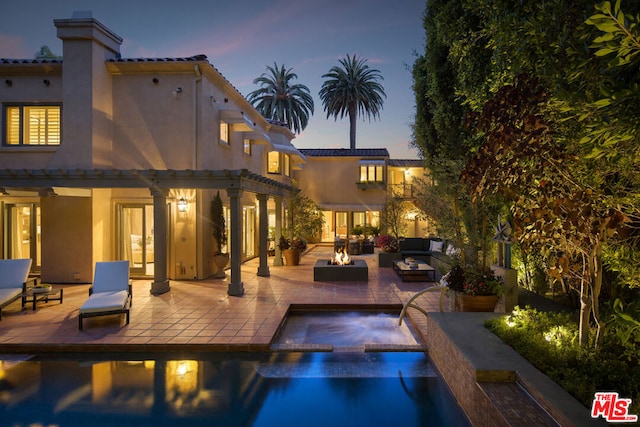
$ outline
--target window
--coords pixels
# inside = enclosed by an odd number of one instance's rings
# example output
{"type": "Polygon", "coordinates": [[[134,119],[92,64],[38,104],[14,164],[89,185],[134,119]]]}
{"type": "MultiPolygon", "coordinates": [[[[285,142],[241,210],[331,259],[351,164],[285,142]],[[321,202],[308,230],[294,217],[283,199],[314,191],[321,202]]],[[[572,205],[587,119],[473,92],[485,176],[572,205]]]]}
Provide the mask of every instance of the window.
{"type": "Polygon", "coordinates": [[[48,106],[37,105],[18,105],[5,107],[5,114],[6,132],[4,141],[6,145],[59,145],[61,141],[61,107],[52,105],[48,106]]]}
{"type": "Polygon", "coordinates": [[[284,175],[286,176],[290,176],[290,157],[288,154],[284,154],[283,156],[284,160],[284,175]]]}
{"type": "Polygon", "coordinates": [[[220,143],[223,144],[227,144],[227,146],[230,142],[229,133],[229,124],[225,122],[221,121],[220,124],[220,143]]]}
{"type": "Polygon", "coordinates": [[[251,156],[252,146],[252,141],[249,139],[244,139],[244,147],[243,149],[245,154],[251,156]]]}
{"type": "Polygon", "coordinates": [[[272,151],[268,153],[268,173],[276,174],[280,174],[281,172],[280,161],[280,153],[276,151],[272,151]]]}
{"type": "Polygon", "coordinates": [[[363,161],[359,163],[360,175],[360,182],[384,182],[384,161],[363,161]]]}

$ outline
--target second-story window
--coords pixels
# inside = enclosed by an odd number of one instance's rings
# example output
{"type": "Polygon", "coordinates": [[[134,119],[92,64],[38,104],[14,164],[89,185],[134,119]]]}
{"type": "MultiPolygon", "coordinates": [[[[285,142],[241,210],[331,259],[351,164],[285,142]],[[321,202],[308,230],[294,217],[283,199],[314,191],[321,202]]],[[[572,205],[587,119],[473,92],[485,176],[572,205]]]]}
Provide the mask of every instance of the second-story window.
{"type": "Polygon", "coordinates": [[[281,174],[280,153],[276,151],[272,151],[268,153],[268,173],[277,174],[281,174]]]}
{"type": "Polygon", "coordinates": [[[5,114],[6,131],[4,137],[4,145],[59,145],[61,142],[61,107],[54,105],[14,105],[12,106],[6,106],[4,110],[5,114]]]}
{"type": "Polygon", "coordinates": [[[244,141],[243,150],[246,155],[251,156],[252,148],[252,140],[248,139],[244,139],[244,141]]]}
{"type": "Polygon", "coordinates": [[[220,143],[223,144],[227,144],[227,146],[230,142],[230,139],[229,124],[221,120],[220,125],[220,143]]]}
{"type": "Polygon", "coordinates": [[[283,157],[284,163],[283,167],[285,176],[290,176],[290,157],[288,154],[284,154],[283,157]]]}
{"type": "Polygon", "coordinates": [[[359,164],[360,178],[360,182],[385,182],[384,173],[384,161],[361,161],[359,164]]]}

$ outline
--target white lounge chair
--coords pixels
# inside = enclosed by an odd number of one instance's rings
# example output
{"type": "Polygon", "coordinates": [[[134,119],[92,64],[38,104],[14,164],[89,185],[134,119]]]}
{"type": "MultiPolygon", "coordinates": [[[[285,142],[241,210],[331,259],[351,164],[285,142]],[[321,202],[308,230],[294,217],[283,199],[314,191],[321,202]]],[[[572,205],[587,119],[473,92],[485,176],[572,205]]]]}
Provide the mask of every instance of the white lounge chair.
{"type": "MultiPolygon", "coordinates": [[[[31,266],[32,260],[28,259],[6,259],[0,260],[0,321],[2,317],[2,309],[23,296],[26,291],[29,271],[31,266]]],[[[24,307],[24,299],[23,304],[24,307]]]]}
{"type": "Polygon", "coordinates": [[[117,314],[125,314],[127,325],[129,323],[130,311],[132,300],[132,288],[129,282],[129,261],[96,262],[93,285],[89,290],[89,297],[79,309],[79,329],[83,330],[83,318],[117,314]]]}

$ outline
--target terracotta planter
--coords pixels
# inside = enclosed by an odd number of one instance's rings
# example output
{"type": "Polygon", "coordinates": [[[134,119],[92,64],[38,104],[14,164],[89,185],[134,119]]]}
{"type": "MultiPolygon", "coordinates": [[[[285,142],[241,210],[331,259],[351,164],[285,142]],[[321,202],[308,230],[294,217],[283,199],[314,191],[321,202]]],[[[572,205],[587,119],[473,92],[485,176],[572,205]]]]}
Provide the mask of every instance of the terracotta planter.
{"type": "Polygon", "coordinates": [[[229,261],[229,254],[217,254],[219,255],[214,255],[213,260],[213,261],[217,268],[217,272],[214,275],[215,278],[222,278],[226,277],[226,273],[224,272],[224,268],[225,268],[229,261]]]}
{"type": "Polygon", "coordinates": [[[290,266],[292,266],[299,265],[300,259],[300,251],[297,249],[285,249],[281,251],[285,260],[285,265],[290,266]]]}
{"type": "Polygon", "coordinates": [[[499,298],[498,295],[477,295],[477,296],[462,294],[460,299],[456,299],[456,310],[466,312],[493,312],[499,298]],[[459,302],[462,307],[457,307],[459,302]]]}

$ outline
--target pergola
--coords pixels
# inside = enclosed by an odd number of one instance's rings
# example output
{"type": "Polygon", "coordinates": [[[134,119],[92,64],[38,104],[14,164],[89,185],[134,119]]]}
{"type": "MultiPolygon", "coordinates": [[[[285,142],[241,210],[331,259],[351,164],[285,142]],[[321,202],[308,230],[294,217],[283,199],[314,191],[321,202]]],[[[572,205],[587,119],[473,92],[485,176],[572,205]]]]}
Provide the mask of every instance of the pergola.
{"type": "Polygon", "coordinates": [[[231,273],[228,288],[228,294],[237,296],[245,293],[241,277],[241,260],[242,237],[241,232],[242,214],[241,199],[243,191],[255,193],[259,204],[259,261],[258,276],[269,276],[267,243],[268,231],[267,197],[274,197],[276,204],[276,239],[280,234],[282,200],[294,196],[299,190],[293,187],[251,172],[246,169],[234,170],[159,170],[83,169],[0,169],[0,191],[6,194],[8,189],[30,190],[55,192],[55,187],[81,189],[104,188],[149,188],[153,199],[155,232],[154,247],[155,256],[154,269],[154,280],[151,286],[151,293],[160,294],[170,290],[167,274],[167,248],[165,243],[167,235],[167,197],[171,189],[202,189],[225,190],[230,200],[230,232],[231,252],[230,257],[231,273]]]}

